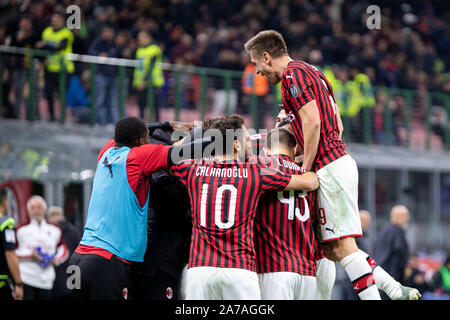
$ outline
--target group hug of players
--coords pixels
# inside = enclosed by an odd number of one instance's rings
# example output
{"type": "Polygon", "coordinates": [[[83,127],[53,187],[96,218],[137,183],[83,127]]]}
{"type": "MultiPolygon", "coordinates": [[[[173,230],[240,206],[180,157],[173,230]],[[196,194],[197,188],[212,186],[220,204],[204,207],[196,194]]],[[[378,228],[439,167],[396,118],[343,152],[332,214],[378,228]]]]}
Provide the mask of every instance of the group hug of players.
{"type": "Polygon", "coordinates": [[[192,217],[192,232],[188,267],[183,271],[180,292],[181,298],[198,300],[229,299],[329,299],[335,276],[334,262],[340,263],[349,277],[358,296],[364,300],[380,300],[379,288],[392,299],[417,300],[421,294],[415,289],[402,286],[356,246],[355,238],[362,236],[358,205],[358,170],[355,162],[347,152],[341,138],[343,128],[330,83],[317,68],[307,63],[290,59],[281,33],[270,30],[260,32],[246,43],[245,47],[257,72],[274,84],[281,81],[283,102],[276,127],[265,136],[264,154],[251,155],[251,140],[242,118],[236,115],[205,120],[203,129],[218,131],[223,139],[191,139],[169,146],[148,144],[149,134],[145,123],[140,118],[126,117],[116,124],[114,138],[100,151],[83,238],[69,262],[81,269],[81,287],[74,290],[82,299],[122,299],[127,278],[127,263],[142,262],[146,247],[146,222],[149,197],[149,177],[157,170],[166,169],[185,185],[190,198],[192,217]],[[197,159],[189,159],[197,148],[215,151],[197,159]],[[301,163],[295,160],[301,153],[303,158],[301,163]]]}

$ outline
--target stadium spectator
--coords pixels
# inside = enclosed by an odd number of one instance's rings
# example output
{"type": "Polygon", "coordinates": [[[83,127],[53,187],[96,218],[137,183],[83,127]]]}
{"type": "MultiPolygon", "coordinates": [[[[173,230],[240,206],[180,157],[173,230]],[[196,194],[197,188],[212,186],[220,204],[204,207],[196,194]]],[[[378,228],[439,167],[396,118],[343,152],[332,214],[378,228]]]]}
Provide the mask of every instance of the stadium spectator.
{"type": "Polygon", "coordinates": [[[419,256],[415,253],[411,253],[409,256],[407,265],[405,267],[403,280],[404,284],[408,286],[417,288],[421,292],[423,292],[423,299],[426,299],[427,294],[429,294],[432,290],[426,278],[425,272],[421,271],[419,265],[419,256]]]}
{"type": "MultiPolygon", "coordinates": [[[[67,83],[60,84],[58,76],[62,66],[64,66],[66,72],[70,74],[74,72],[74,63],[66,58],[63,54],[72,53],[72,46],[74,39],[73,33],[65,26],[65,19],[62,13],[55,12],[52,16],[51,25],[44,30],[42,34],[42,39],[35,44],[37,48],[50,51],[51,53],[47,58],[45,62],[45,95],[48,105],[50,117],[50,121],[55,121],[54,102],[54,94],[59,92],[59,85],[67,86],[67,83]]],[[[65,79],[69,79],[67,75],[65,79]]]]}
{"type": "Polygon", "coordinates": [[[141,118],[145,119],[145,110],[148,105],[147,102],[149,98],[147,95],[148,91],[148,81],[152,81],[153,89],[153,108],[155,115],[155,120],[159,122],[159,112],[161,88],[164,85],[165,81],[161,67],[162,57],[162,52],[159,46],[153,42],[152,36],[146,31],[140,31],[137,37],[139,47],[136,52],[136,58],[139,62],[139,66],[134,69],[133,86],[136,91],[141,118]]]}
{"type": "Polygon", "coordinates": [[[40,196],[34,195],[27,201],[27,209],[30,220],[28,224],[20,226],[17,231],[17,241],[18,245],[16,253],[19,258],[19,265],[21,277],[24,284],[24,300],[50,300],[52,297],[52,289],[55,278],[55,267],[66,261],[69,255],[64,240],[61,229],[58,227],[46,222],[45,218],[47,207],[46,201],[40,196]]]}
{"type": "Polygon", "coordinates": [[[450,300],[450,255],[447,254],[447,258],[442,265],[434,274],[431,283],[431,285],[434,290],[434,295],[428,295],[423,298],[429,299],[450,300]]]}
{"type": "MultiPolygon", "coordinates": [[[[11,65],[14,94],[14,116],[19,117],[21,113],[21,108],[24,101],[27,105],[28,100],[25,99],[26,95],[24,90],[26,86],[28,77],[28,68],[31,63],[33,63],[29,54],[25,55],[17,55],[12,58],[11,65]]],[[[34,48],[35,44],[38,40],[38,36],[33,28],[33,22],[30,16],[23,16],[19,22],[19,28],[16,34],[13,35],[11,41],[11,46],[27,48],[34,48]]]]}
{"type": "MultiPolygon", "coordinates": [[[[101,125],[112,124],[116,123],[119,117],[117,107],[117,86],[115,79],[117,72],[117,67],[107,64],[101,64],[97,66],[94,79],[96,94],[95,106],[96,114],[96,121],[101,125]]],[[[116,57],[117,54],[115,44],[114,45],[115,32],[113,27],[109,25],[105,25],[102,29],[100,36],[95,39],[89,48],[88,53],[91,55],[96,55],[102,57],[116,57]]]]}
{"type": "MultiPolygon", "coordinates": [[[[62,208],[55,206],[50,206],[47,212],[47,219],[49,223],[56,225],[61,229],[63,238],[68,250],[68,257],[72,254],[76,248],[81,238],[79,231],[67,220],[63,212],[62,208]]],[[[61,264],[55,267],[55,279],[52,291],[52,299],[57,300],[68,300],[72,299],[72,293],[67,286],[67,269],[69,265],[68,259],[61,264]]]]}
{"type": "Polygon", "coordinates": [[[79,123],[88,123],[89,111],[90,100],[89,96],[90,82],[90,70],[84,70],[81,75],[74,75],[70,78],[69,83],[66,94],[66,103],[68,107],[70,107],[72,113],[73,121],[79,123]]]}
{"type": "Polygon", "coordinates": [[[23,284],[21,280],[19,268],[19,261],[15,252],[16,245],[15,222],[13,218],[6,216],[9,202],[8,201],[8,195],[6,190],[2,188],[0,191],[0,301],[15,300],[22,300],[23,296],[23,284]]]}

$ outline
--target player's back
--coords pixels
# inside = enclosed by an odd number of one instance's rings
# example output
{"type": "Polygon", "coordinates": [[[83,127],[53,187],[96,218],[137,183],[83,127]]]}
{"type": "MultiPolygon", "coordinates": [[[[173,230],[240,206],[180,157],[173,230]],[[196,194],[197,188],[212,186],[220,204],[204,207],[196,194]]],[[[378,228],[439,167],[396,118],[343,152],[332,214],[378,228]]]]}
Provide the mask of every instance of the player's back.
{"type": "MultiPolygon", "coordinates": [[[[261,196],[255,220],[255,237],[256,267],[258,273],[277,272],[293,272],[305,275],[316,276],[315,249],[317,241],[313,226],[315,198],[315,192],[306,193],[292,190],[290,191],[271,191],[261,196]]],[[[258,161],[275,168],[286,174],[303,174],[302,168],[285,155],[274,155],[266,157],[259,157],[258,161]]]]}
{"type": "Polygon", "coordinates": [[[237,161],[197,160],[190,160],[172,168],[172,173],[180,179],[187,187],[190,197],[193,216],[193,231],[191,241],[189,268],[201,266],[232,268],[240,268],[255,271],[255,258],[253,238],[253,227],[257,204],[262,192],[274,189],[284,189],[290,180],[290,176],[284,175],[275,170],[262,167],[256,163],[245,163],[237,161]]]}
{"type": "Polygon", "coordinates": [[[317,105],[321,121],[321,133],[317,153],[318,155],[316,159],[315,170],[319,169],[331,162],[345,155],[346,155],[345,146],[339,135],[339,130],[337,116],[338,108],[335,101],[331,85],[322,72],[312,65],[302,61],[291,61],[283,73],[282,80],[283,102],[286,113],[290,113],[294,120],[292,124],[294,132],[299,143],[302,148],[304,147],[302,125],[298,110],[304,105],[312,100],[316,100],[317,105]]]}

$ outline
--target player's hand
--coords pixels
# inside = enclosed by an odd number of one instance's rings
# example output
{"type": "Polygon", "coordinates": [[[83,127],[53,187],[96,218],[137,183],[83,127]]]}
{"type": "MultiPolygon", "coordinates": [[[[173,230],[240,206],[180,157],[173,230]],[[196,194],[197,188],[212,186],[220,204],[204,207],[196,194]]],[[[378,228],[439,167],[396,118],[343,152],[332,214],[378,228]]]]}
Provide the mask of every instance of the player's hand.
{"type": "Polygon", "coordinates": [[[32,252],[30,257],[31,257],[32,260],[37,261],[43,261],[43,260],[38,253],[35,247],[32,252]]]}
{"type": "Polygon", "coordinates": [[[310,191],[312,191],[318,189],[320,184],[319,185],[319,180],[317,174],[314,172],[307,172],[301,176],[308,176],[308,178],[311,184],[309,192],[310,191]]]}
{"type": "Polygon", "coordinates": [[[193,123],[187,123],[175,121],[169,121],[170,124],[173,130],[177,130],[190,131],[194,128],[193,123]]]}
{"type": "Polygon", "coordinates": [[[14,292],[12,292],[13,299],[16,300],[23,300],[23,287],[21,286],[15,285],[15,289],[14,292]]]}

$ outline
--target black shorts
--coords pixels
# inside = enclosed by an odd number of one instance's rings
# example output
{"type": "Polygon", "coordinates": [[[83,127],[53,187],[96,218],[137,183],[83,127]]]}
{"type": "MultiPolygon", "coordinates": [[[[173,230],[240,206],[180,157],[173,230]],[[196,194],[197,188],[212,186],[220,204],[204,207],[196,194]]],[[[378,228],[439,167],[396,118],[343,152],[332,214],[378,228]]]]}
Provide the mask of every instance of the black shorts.
{"type": "Polygon", "coordinates": [[[79,254],[74,252],[71,257],[69,263],[69,267],[76,264],[80,269],[80,275],[81,279],[79,288],[71,288],[76,298],[86,300],[122,300],[127,299],[128,293],[128,265],[114,256],[109,260],[100,256],[92,254],[79,254]]]}
{"type": "Polygon", "coordinates": [[[178,294],[179,278],[174,277],[170,274],[159,269],[156,275],[152,276],[131,272],[129,275],[129,292],[131,300],[178,300],[178,294]]]}

